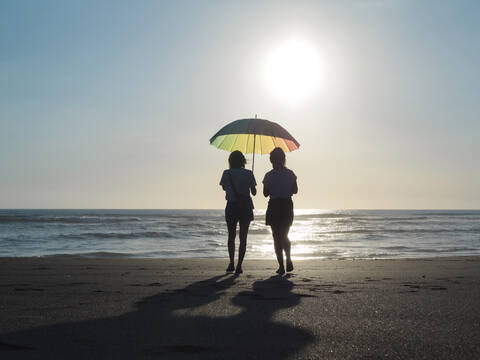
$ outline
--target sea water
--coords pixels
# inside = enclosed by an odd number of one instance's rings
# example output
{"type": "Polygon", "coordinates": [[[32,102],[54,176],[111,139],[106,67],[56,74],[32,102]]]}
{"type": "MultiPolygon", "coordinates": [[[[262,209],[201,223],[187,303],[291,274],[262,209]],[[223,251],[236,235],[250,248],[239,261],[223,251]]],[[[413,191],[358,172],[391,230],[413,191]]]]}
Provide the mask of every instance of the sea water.
{"type": "MultiPolygon", "coordinates": [[[[83,256],[113,256],[171,258],[190,258],[194,257],[217,258],[227,258],[227,232],[223,210],[0,210],[0,256],[47,256],[63,254],[79,254],[83,256]]],[[[297,259],[317,258],[324,259],[402,258],[444,256],[480,255],[480,210],[457,211],[453,210],[309,210],[296,209],[294,222],[290,232],[293,257],[297,259]]],[[[251,223],[248,237],[247,258],[254,259],[274,258],[273,243],[270,228],[265,225],[264,210],[255,211],[255,220],[251,223]]]]}

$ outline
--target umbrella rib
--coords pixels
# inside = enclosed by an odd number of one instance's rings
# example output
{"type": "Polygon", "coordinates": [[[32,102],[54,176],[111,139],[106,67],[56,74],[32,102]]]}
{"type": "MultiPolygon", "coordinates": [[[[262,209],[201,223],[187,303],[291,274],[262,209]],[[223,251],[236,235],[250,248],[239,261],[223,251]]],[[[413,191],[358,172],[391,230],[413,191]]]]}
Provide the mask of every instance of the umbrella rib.
{"type": "Polygon", "coordinates": [[[235,147],[238,140],[239,134],[235,134],[236,136],[235,141],[233,143],[231,148],[230,149],[231,152],[235,147]]]}
{"type": "Polygon", "coordinates": [[[289,140],[289,143],[286,142],[287,148],[288,146],[289,151],[291,151],[295,150],[294,146],[291,145],[296,145],[292,142],[294,141],[289,140]]]}
{"type": "Polygon", "coordinates": [[[223,140],[221,142],[218,146],[218,148],[222,148],[221,147],[226,140],[228,136],[229,135],[221,135],[219,136],[224,136],[223,140]]]}
{"type": "Polygon", "coordinates": [[[273,136],[271,137],[274,145],[274,148],[277,147],[277,137],[273,136]]]}

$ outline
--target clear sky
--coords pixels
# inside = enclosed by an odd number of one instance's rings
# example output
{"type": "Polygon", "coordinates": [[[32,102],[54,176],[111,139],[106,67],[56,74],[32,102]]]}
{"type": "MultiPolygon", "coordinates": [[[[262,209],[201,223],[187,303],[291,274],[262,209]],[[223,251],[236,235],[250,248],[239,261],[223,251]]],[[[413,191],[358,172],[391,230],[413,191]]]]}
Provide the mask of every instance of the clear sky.
{"type": "MultiPolygon", "coordinates": [[[[301,143],[301,149],[287,155],[287,165],[297,173],[300,192],[294,200],[298,208],[480,208],[480,3],[476,1],[363,0],[353,1],[53,1],[1,0],[0,5],[0,208],[223,208],[225,197],[218,184],[229,154],[209,145],[208,139],[227,122],[256,115],[281,123],[301,143]],[[316,88],[302,101],[292,102],[275,94],[265,76],[269,56],[291,38],[309,43],[322,65],[316,88]]],[[[255,175],[259,184],[270,165],[266,155],[256,158],[255,175]]],[[[257,208],[266,208],[266,200],[258,195],[254,201],[257,208]]]]}

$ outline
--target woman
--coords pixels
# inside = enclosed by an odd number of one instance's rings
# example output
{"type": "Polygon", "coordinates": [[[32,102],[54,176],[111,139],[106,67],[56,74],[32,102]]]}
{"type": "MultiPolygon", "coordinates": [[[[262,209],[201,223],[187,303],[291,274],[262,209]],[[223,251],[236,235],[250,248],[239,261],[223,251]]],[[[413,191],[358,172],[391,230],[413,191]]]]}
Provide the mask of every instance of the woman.
{"type": "Polygon", "coordinates": [[[293,264],[291,260],[291,244],[288,237],[289,230],[293,220],[293,203],[291,197],[298,192],[297,178],[293,171],[285,167],[285,163],[286,159],[284,151],[280,148],[275,148],[270,154],[270,160],[274,169],[266,174],[263,181],[264,187],[263,192],[265,197],[270,197],[266,214],[266,224],[271,226],[274,243],[275,252],[279,266],[277,273],[281,275],[285,274],[285,269],[283,261],[283,252],[285,252],[286,258],[286,271],[289,272],[293,271],[293,264]]]}
{"type": "Polygon", "coordinates": [[[243,154],[238,150],[231,153],[228,160],[230,169],[224,171],[221,178],[220,184],[226,193],[227,204],[225,210],[225,217],[228,229],[228,248],[230,263],[226,271],[231,272],[235,271],[237,275],[243,273],[242,265],[246,250],[246,242],[249,225],[253,218],[253,203],[250,195],[250,191],[255,197],[256,193],[256,182],[252,171],[245,169],[246,160],[243,154]],[[239,235],[240,240],[238,260],[236,271],[234,263],[235,242],[237,223],[241,224],[239,235]]]}

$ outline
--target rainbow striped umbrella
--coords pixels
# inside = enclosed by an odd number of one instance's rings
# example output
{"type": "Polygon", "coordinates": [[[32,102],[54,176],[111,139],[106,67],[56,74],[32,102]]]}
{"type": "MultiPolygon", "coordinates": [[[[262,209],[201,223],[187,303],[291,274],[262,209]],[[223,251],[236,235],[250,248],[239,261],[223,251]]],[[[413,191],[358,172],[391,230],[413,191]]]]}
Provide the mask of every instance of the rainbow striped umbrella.
{"type": "Polygon", "coordinates": [[[231,152],[238,150],[245,154],[253,153],[252,171],[253,171],[255,154],[268,154],[276,147],[280,147],[286,152],[290,152],[298,149],[300,145],[293,137],[290,133],[277,123],[263,119],[259,119],[255,118],[242,119],[231,122],[218,131],[210,140],[210,144],[220,149],[231,152]]]}

